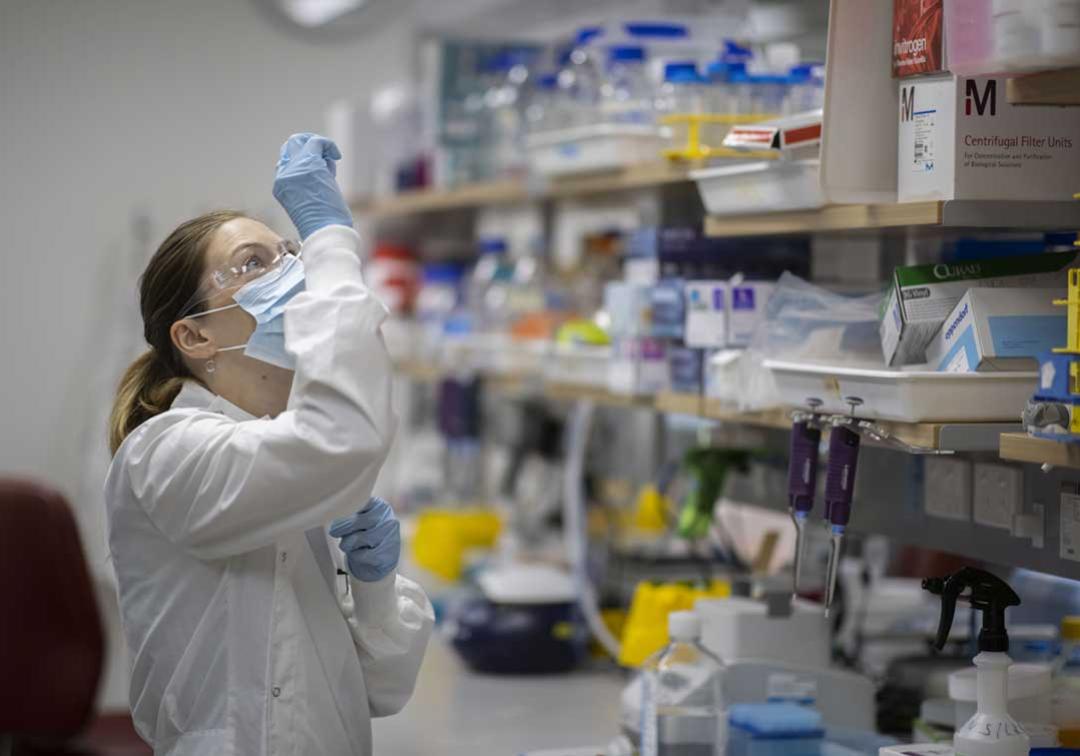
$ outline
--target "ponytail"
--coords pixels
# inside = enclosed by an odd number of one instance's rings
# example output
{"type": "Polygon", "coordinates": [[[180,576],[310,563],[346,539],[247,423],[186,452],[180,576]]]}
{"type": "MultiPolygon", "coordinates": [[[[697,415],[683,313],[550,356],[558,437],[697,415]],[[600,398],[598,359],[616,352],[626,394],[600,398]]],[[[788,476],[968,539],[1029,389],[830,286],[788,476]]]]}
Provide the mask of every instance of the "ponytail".
{"type": "Polygon", "coordinates": [[[110,453],[114,455],[125,438],[136,428],[150,418],[165,411],[170,407],[183,385],[185,378],[174,375],[169,367],[159,358],[154,350],[150,349],[137,358],[127,369],[121,378],[108,423],[108,440],[110,453]]]}
{"type": "Polygon", "coordinates": [[[145,338],[151,348],[129,366],[120,381],[108,425],[108,446],[114,456],[128,434],[145,421],[169,409],[186,380],[195,379],[172,342],[171,329],[173,323],[190,313],[188,306],[197,297],[204,274],[206,253],[213,235],[224,223],[246,216],[236,211],[221,210],[208,213],[181,224],[162,243],[149,262],[140,280],[140,302],[145,338]]]}

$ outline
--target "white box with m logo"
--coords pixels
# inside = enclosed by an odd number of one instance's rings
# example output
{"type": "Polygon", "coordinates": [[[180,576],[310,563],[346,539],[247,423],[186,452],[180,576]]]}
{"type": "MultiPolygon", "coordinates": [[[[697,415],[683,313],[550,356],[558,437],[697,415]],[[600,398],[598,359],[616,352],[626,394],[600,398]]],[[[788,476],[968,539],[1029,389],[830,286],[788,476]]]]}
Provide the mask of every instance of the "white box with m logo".
{"type": "Polygon", "coordinates": [[[983,77],[973,78],[945,75],[899,82],[898,201],[941,200],[1070,200],[1080,186],[1080,109],[1048,106],[1020,106],[1007,103],[1005,77],[983,77]]]}

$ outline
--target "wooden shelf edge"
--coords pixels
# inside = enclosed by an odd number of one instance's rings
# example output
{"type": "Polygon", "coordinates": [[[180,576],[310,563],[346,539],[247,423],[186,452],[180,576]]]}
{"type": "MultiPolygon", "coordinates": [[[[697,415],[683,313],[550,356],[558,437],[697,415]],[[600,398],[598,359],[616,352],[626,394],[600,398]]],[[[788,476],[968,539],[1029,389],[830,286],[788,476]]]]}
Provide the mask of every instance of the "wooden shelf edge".
{"type": "Polygon", "coordinates": [[[1021,433],[1005,433],[1000,436],[999,456],[1003,459],[1035,464],[1047,464],[1054,466],[1080,469],[1080,444],[1068,443],[1034,437],[1021,433]]]}
{"type": "Polygon", "coordinates": [[[828,205],[819,209],[770,213],[723,216],[711,215],[706,218],[705,230],[707,235],[717,237],[762,235],[869,229],[940,224],[942,220],[942,203],[938,201],[929,201],[874,205],[828,205]]]}
{"type": "Polygon", "coordinates": [[[550,179],[543,184],[532,185],[524,181],[508,179],[464,185],[448,189],[423,189],[403,192],[393,197],[381,199],[359,198],[350,203],[354,212],[375,218],[385,218],[432,212],[475,209],[483,206],[511,204],[539,200],[550,200],[657,187],[689,181],[688,169],[682,166],[659,161],[630,166],[614,171],[550,179]]]}
{"type": "Polygon", "coordinates": [[[1073,67],[1042,72],[1011,78],[1006,82],[1006,95],[1009,103],[1019,105],[1080,106],[1080,67],[1073,67]]]}

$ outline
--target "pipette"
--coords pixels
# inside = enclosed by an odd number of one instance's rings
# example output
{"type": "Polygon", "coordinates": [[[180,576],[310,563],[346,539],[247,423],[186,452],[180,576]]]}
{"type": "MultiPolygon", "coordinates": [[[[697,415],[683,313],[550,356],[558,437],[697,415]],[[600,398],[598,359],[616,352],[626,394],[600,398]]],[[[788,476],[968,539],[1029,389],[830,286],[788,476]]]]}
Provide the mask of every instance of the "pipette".
{"type": "MultiPolygon", "coordinates": [[[[828,617],[835,595],[835,590],[844,534],[851,515],[851,508],[860,441],[860,435],[845,425],[846,419],[836,419],[833,424],[830,436],[825,492],[826,517],[831,525],[831,547],[827,575],[825,613],[828,617]]],[[[852,416],[856,405],[862,403],[852,401],[852,416]]]]}
{"type": "Polygon", "coordinates": [[[800,587],[800,573],[805,555],[806,541],[805,534],[806,522],[812,509],[816,492],[816,484],[821,431],[814,412],[822,401],[810,399],[807,403],[812,409],[811,413],[796,413],[793,417],[789,463],[788,493],[790,510],[796,530],[796,545],[793,580],[793,597],[798,595],[800,587]]]}

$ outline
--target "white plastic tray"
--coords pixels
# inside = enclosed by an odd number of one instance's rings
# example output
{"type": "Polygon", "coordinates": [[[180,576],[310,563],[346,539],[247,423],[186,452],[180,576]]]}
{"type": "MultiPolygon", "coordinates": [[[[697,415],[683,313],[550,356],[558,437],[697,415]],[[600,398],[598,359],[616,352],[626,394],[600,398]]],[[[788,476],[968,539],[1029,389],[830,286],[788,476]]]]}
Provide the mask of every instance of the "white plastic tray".
{"type": "Polygon", "coordinates": [[[601,388],[606,388],[608,377],[608,366],[612,359],[613,350],[611,346],[566,344],[558,343],[553,345],[551,352],[546,356],[543,368],[544,380],[601,388]]]}
{"type": "Polygon", "coordinates": [[[530,168],[536,175],[555,176],[618,170],[629,165],[659,161],[668,141],[664,131],[653,127],[615,124],[599,124],[531,135],[527,140],[530,168]]]}
{"type": "Polygon", "coordinates": [[[845,368],[766,360],[763,366],[773,372],[782,404],[806,408],[808,397],[822,400],[822,412],[848,413],[852,407],[844,400],[850,396],[863,400],[856,413],[862,417],[914,422],[939,422],[1018,421],[1024,406],[1037,387],[1036,372],[948,373],[902,370],[845,368]]]}
{"type": "Polygon", "coordinates": [[[784,160],[748,162],[709,168],[691,172],[690,177],[696,181],[705,208],[711,215],[729,215],[819,208],[825,204],[819,181],[819,160],[784,160]]]}

